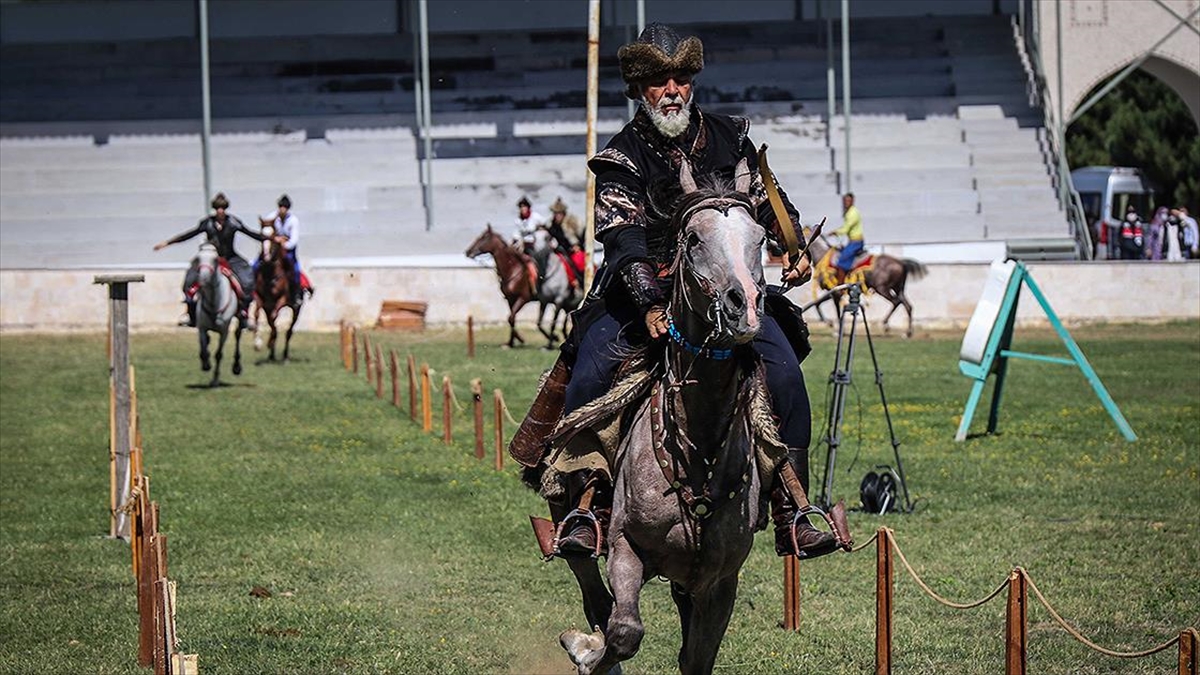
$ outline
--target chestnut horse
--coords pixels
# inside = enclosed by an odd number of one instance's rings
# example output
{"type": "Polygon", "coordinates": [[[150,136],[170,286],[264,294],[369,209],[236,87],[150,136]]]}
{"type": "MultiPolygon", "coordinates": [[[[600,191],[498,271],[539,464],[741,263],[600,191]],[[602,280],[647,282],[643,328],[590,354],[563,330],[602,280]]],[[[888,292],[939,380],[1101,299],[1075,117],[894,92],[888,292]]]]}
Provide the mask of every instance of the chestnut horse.
{"type": "MultiPolygon", "coordinates": [[[[465,251],[466,256],[473,259],[484,254],[492,255],[501,291],[509,306],[508,322],[510,326],[510,336],[506,346],[515,347],[517,342],[525,343],[516,328],[516,316],[525,305],[535,300],[539,303],[538,329],[548,340],[547,348],[553,348],[557,335],[558,318],[564,310],[568,312],[577,307],[582,297],[582,289],[572,286],[562,265],[548,249],[543,249],[547,257],[547,269],[546,278],[540,282],[537,278],[535,263],[531,257],[511,246],[487,224],[485,229],[465,251]],[[551,306],[555,308],[549,332],[542,326],[546,309],[551,306]]],[[[543,237],[542,244],[548,246],[543,237]]],[[[566,331],[564,319],[564,336],[566,331]]]]}
{"type": "MultiPolygon", "coordinates": [[[[853,269],[845,276],[844,283],[859,283],[864,293],[871,289],[893,305],[883,320],[884,331],[888,331],[888,320],[901,305],[905,308],[909,317],[905,337],[912,337],[912,306],[905,293],[906,284],[909,277],[920,280],[927,272],[927,268],[917,260],[909,258],[899,258],[883,254],[873,254],[870,266],[853,269]]],[[[842,292],[836,280],[835,258],[841,250],[831,245],[823,236],[819,236],[811,243],[809,251],[813,264],[814,294],[818,284],[825,292],[803,308],[816,308],[820,321],[827,322],[819,306],[832,298],[835,306],[840,313],[840,299],[842,292]]]]}
{"type": "MultiPolygon", "coordinates": [[[[260,309],[264,312],[270,333],[267,342],[270,361],[276,361],[277,320],[280,310],[287,306],[291,311],[291,317],[285,336],[285,343],[283,351],[283,361],[289,360],[290,342],[302,305],[302,294],[292,292],[293,271],[288,263],[282,244],[273,237],[274,231],[273,226],[265,225],[262,230],[263,235],[267,237],[262,243],[262,251],[255,277],[255,301],[254,318],[256,319],[260,309]]],[[[255,349],[261,348],[261,338],[256,336],[255,349]]]]}

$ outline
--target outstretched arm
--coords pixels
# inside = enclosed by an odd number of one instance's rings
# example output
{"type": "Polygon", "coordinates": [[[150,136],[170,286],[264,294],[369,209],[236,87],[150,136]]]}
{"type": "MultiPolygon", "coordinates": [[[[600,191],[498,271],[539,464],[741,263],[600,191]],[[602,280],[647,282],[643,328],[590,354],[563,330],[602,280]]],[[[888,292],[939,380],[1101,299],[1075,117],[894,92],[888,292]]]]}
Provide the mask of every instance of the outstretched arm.
{"type": "Polygon", "coordinates": [[[201,220],[193,229],[186,231],[159,243],[154,246],[154,250],[157,251],[169,245],[188,240],[198,235],[204,231],[204,226],[205,220],[201,220]]]}

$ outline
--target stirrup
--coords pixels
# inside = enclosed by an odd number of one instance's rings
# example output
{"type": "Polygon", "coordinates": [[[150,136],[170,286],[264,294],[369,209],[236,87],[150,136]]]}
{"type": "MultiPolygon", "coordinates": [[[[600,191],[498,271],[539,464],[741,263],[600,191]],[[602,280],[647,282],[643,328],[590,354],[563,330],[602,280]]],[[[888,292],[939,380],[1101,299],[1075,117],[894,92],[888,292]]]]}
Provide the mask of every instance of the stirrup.
{"type": "Polygon", "coordinates": [[[808,559],[823,556],[841,549],[848,552],[852,549],[853,541],[850,536],[845,514],[844,502],[840,500],[828,513],[819,507],[811,505],[798,509],[791,522],[789,529],[794,554],[800,559],[808,559]],[[802,550],[798,542],[797,531],[799,523],[810,514],[819,514],[829,526],[833,539],[824,545],[813,549],[802,550]]]}
{"type": "Polygon", "coordinates": [[[569,551],[564,553],[559,546],[567,525],[579,517],[590,522],[595,536],[594,549],[590,556],[594,560],[602,555],[602,541],[603,529],[599,520],[593,511],[580,508],[576,508],[565,516],[559,524],[555,532],[552,550],[552,556],[567,558],[574,554],[577,555],[583,553],[569,551]]]}

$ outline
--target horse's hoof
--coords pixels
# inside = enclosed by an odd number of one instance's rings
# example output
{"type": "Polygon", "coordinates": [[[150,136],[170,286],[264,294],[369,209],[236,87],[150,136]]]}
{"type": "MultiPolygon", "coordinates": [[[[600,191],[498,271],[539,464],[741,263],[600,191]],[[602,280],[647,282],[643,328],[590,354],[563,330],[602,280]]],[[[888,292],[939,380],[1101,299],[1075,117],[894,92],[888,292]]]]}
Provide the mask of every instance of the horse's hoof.
{"type": "Polygon", "coordinates": [[[592,634],[585,634],[575,628],[563,632],[560,636],[560,643],[580,672],[590,671],[590,667],[601,657],[605,647],[604,634],[597,628],[592,634]]]}
{"type": "Polygon", "coordinates": [[[234,375],[240,375],[242,371],[242,367],[240,363],[235,363],[233,366],[232,371],[234,375]]]}
{"type": "Polygon", "coordinates": [[[207,361],[202,361],[201,363],[202,371],[206,372],[211,370],[212,368],[211,362],[207,361]]]}
{"type": "Polygon", "coordinates": [[[219,387],[219,380],[215,379],[211,380],[208,386],[211,388],[215,388],[219,387]]]}

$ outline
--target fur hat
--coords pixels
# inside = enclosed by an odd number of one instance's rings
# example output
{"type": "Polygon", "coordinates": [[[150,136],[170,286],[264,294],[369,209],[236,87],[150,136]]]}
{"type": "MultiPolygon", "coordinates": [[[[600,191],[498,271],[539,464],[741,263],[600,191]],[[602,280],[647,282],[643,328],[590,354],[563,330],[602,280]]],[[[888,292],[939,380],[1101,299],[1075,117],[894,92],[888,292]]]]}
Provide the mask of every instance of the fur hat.
{"type": "Polygon", "coordinates": [[[625,96],[635,100],[640,98],[640,85],[646,82],[652,82],[674,74],[694,75],[702,70],[704,66],[702,41],[693,36],[682,38],[670,27],[660,23],[652,23],[646,27],[636,41],[623,46],[617,51],[622,79],[626,83],[625,96]]]}
{"type": "Polygon", "coordinates": [[[291,202],[288,196],[284,193],[277,202],[277,206],[291,209],[291,202]]]}
{"type": "Polygon", "coordinates": [[[211,205],[214,210],[219,209],[227,209],[229,206],[229,202],[224,193],[219,192],[214,197],[211,203],[211,205]]]}
{"type": "Polygon", "coordinates": [[[553,213],[567,213],[567,208],[566,204],[562,200],[559,196],[549,209],[553,213]]]}

